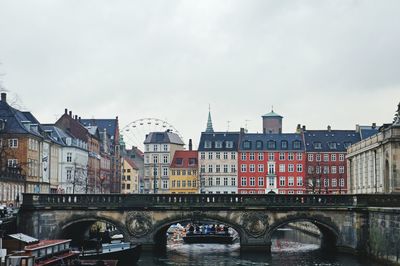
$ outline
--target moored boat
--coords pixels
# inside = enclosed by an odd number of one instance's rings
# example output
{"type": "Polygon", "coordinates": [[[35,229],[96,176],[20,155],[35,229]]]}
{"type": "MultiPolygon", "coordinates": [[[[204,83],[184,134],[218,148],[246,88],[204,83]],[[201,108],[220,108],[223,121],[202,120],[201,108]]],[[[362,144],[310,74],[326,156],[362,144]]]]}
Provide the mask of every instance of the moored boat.
{"type": "Polygon", "coordinates": [[[80,255],[79,254],[80,259],[85,260],[118,260],[118,264],[120,265],[133,264],[137,262],[140,256],[141,250],[141,244],[135,244],[123,242],[118,243],[103,243],[99,248],[93,249],[83,249],[80,255]]]}
{"type": "Polygon", "coordinates": [[[227,244],[231,244],[237,239],[229,234],[222,233],[210,234],[199,234],[193,233],[195,234],[188,234],[182,238],[185,243],[210,243],[227,244]]]}

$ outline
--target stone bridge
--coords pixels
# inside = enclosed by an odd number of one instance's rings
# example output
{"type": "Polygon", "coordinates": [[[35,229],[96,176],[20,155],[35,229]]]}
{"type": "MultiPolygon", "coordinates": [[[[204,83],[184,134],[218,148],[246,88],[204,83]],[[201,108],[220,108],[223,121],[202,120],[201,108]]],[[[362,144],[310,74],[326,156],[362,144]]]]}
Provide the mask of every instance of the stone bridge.
{"type": "Polygon", "coordinates": [[[166,244],[166,232],[170,225],[180,222],[210,222],[228,225],[239,233],[241,249],[270,251],[271,243],[271,236],[276,229],[291,222],[302,221],[311,222],[319,228],[322,236],[322,246],[333,247],[342,250],[367,252],[369,253],[378,252],[379,245],[388,242],[394,253],[400,251],[398,237],[391,246],[389,239],[379,240],[378,235],[389,234],[399,237],[400,219],[400,195],[255,195],[221,194],[116,194],[103,195],[99,194],[24,194],[19,220],[19,228],[25,233],[40,239],[55,238],[66,238],[78,234],[82,235],[94,221],[103,221],[113,224],[123,235],[126,241],[141,243],[144,248],[166,244]]]}

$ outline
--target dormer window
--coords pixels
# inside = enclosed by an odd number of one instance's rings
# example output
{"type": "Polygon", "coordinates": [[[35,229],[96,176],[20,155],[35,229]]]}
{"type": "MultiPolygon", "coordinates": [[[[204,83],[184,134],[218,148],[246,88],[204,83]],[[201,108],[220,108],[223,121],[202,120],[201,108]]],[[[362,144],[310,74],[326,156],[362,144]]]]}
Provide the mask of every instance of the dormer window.
{"type": "Polygon", "coordinates": [[[177,158],[176,161],[177,166],[178,165],[182,165],[183,161],[183,159],[181,158],[177,158]]]}
{"type": "Polygon", "coordinates": [[[251,142],[249,141],[244,141],[243,144],[243,148],[246,149],[250,149],[251,147],[251,142]]]}
{"type": "Polygon", "coordinates": [[[336,143],[334,142],[330,142],[329,144],[329,148],[332,149],[336,149],[336,143]]]}
{"type": "Polygon", "coordinates": [[[267,145],[268,149],[275,149],[276,148],[276,144],[275,141],[271,140],[269,140],[267,145]]]}
{"type": "Polygon", "coordinates": [[[297,140],[293,142],[293,148],[296,149],[300,149],[301,147],[301,142],[297,140]]]}
{"type": "Polygon", "coordinates": [[[222,141],[216,141],[215,144],[215,148],[222,148],[222,141]]]}
{"type": "Polygon", "coordinates": [[[194,166],[196,163],[196,158],[189,158],[189,166],[194,166]]]}
{"type": "Polygon", "coordinates": [[[344,147],[347,148],[352,145],[351,142],[344,142],[344,147]]]}
{"type": "Polygon", "coordinates": [[[228,148],[233,148],[233,141],[226,141],[225,145],[227,149],[228,148]]]}
{"type": "Polygon", "coordinates": [[[257,141],[256,142],[256,149],[262,149],[263,147],[263,142],[259,140],[257,141]]]}
{"type": "Polygon", "coordinates": [[[206,140],[204,144],[204,148],[211,148],[212,146],[212,145],[211,141],[207,140],[206,140]]]}
{"type": "Polygon", "coordinates": [[[322,147],[321,142],[314,142],[314,149],[322,149],[322,147]]]}
{"type": "Polygon", "coordinates": [[[281,142],[281,149],[287,149],[288,147],[288,142],[284,140],[282,141],[281,142]]]}

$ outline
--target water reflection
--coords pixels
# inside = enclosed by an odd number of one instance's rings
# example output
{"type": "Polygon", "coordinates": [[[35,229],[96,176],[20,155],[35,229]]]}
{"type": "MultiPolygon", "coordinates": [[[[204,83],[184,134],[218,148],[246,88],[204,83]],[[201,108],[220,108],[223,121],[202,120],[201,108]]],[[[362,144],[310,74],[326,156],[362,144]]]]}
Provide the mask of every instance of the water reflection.
{"type": "Polygon", "coordinates": [[[287,266],[292,265],[340,265],[349,266],[368,265],[373,266],[380,265],[352,255],[340,254],[331,251],[327,252],[320,249],[320,239],[303,233],[299,231],[286,228],[282,230],[277,230],[273,237],[272,242],[271,254],[263,253],[241,252],[239,243],[229,245],[213,244],[188,244],[173,242],[168,244],[165,252],[144,252],[141,256],[138,265],[205,265],[209,266],[214,265],[283,265],[287,266]]]}

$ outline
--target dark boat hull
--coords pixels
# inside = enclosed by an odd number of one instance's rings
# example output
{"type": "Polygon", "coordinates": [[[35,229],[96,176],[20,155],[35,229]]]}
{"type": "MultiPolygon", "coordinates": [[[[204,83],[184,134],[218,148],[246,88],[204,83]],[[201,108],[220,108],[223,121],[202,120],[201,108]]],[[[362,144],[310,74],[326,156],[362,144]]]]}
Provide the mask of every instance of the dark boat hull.
{"type": "Polygon", "coordinates": [[[141,251],[141,245],[135,245],[128,248],[119,250],[113,250],[109,252],[105,250],[101,252],[85,252],[81,253],[80,258],[80,259],[85,260],[118,260],[118,265],[131,265],[136,263],[139,259],[141,251]]]}
{"type": "Polygon", "coordinates": [[[234,242],[235,238],[229,235],[208,234],[202,235],[204,234],[194,234],[192,235],[186,235],[183,239],[185,243],[212,243],[227,244],[231,244],[234,242]]]}

